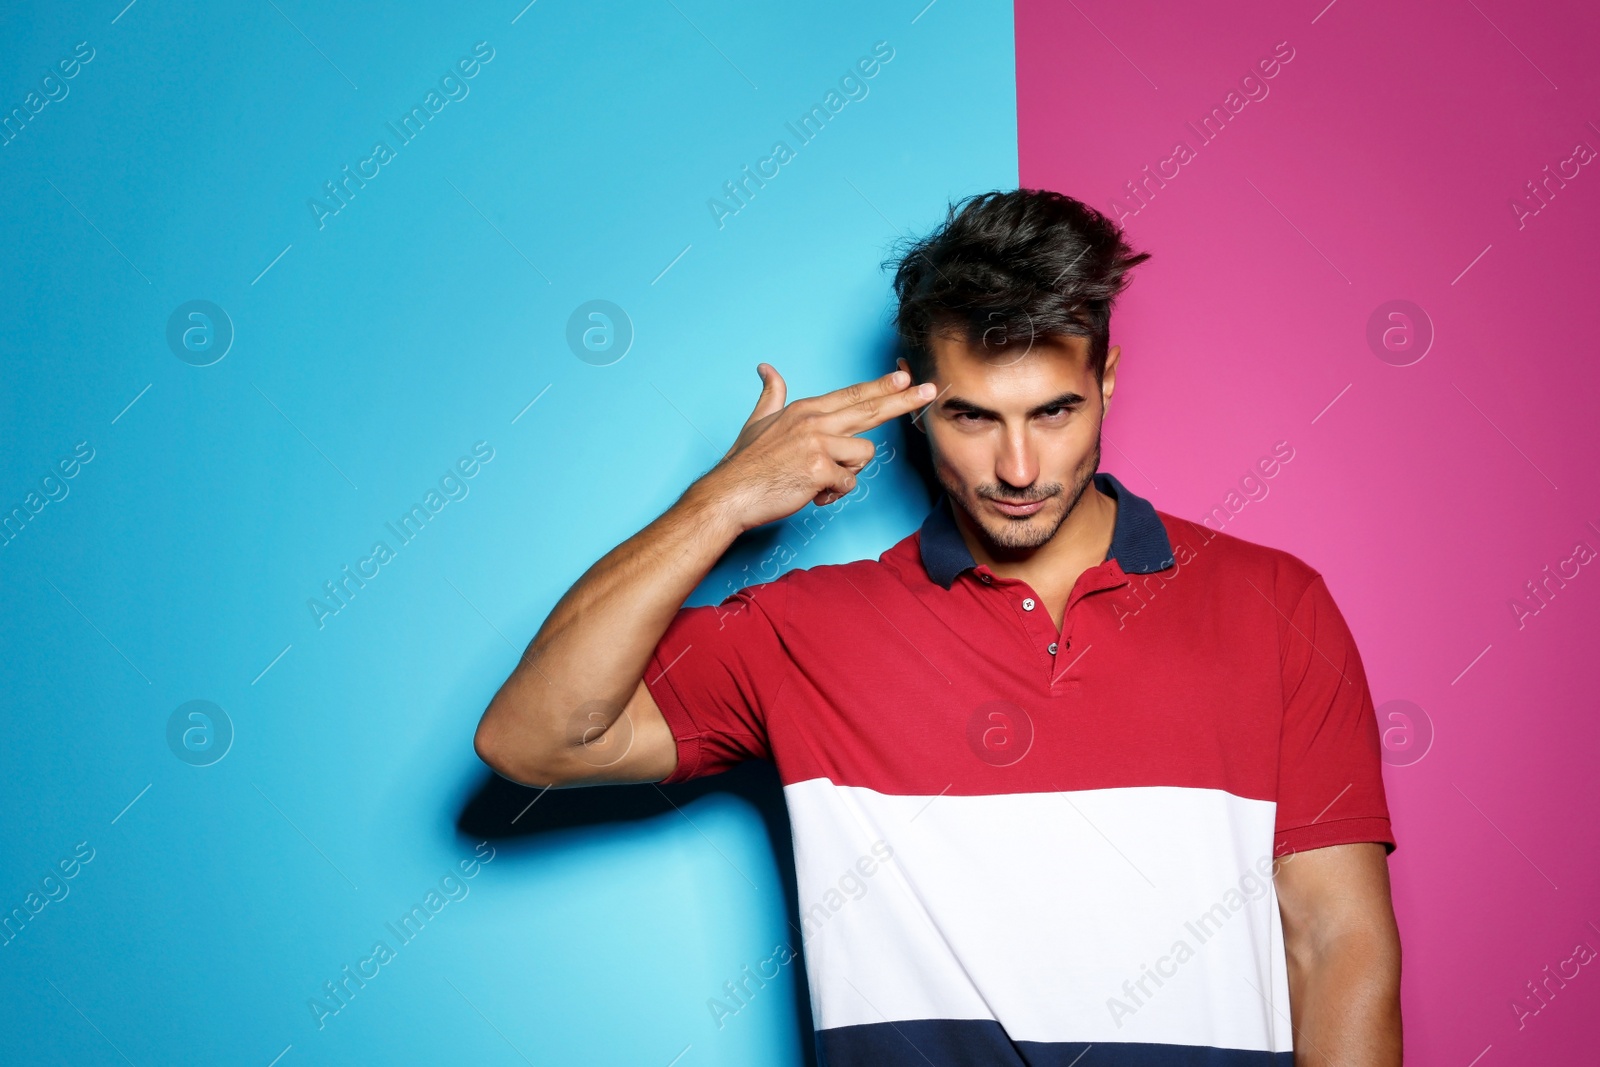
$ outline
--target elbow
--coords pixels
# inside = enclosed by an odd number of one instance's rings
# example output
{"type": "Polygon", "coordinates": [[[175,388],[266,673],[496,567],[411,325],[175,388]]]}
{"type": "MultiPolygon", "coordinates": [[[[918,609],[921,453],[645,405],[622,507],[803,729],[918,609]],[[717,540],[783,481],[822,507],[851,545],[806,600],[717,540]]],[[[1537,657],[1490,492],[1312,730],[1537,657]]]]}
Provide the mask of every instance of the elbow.
{"type": "Polygon", "coordinates": [[[475,753],[482,762],[497,773],[504,774],[504,761],[501,747],[496,737],[496,733],[490,722],[490,716],[486,711],[476,730],[473,741],[475,753]]]}
{"type": "Polygon", "coordinates": [[[497,774],[519,785],[538,787],[552,787],[566,784],[558,775],[551,773],[532,746],[507,737],[492,703],[480,721],[474,736],[474,750],[479,759],[497,774]]]}

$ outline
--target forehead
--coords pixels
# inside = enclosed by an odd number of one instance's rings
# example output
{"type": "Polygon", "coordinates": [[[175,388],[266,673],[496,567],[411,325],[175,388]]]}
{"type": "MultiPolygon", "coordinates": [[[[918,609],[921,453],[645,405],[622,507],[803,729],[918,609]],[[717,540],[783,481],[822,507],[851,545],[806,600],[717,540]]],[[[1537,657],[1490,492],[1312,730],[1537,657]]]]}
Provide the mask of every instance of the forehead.
{"type": "Polygon", "coordinates": [[[1073,335],[1042,335],[1027,342],[998,346],[972,342],[960,334],[944,332],[931,335],[927,344],[934,358],[932,370],[935,377],[947,383],[989,383],[996,387],[1029,383],[1043,387],[1056,382],[1075,382],[1090,373],[1089,358],[1090,338],[1073,335]]]}

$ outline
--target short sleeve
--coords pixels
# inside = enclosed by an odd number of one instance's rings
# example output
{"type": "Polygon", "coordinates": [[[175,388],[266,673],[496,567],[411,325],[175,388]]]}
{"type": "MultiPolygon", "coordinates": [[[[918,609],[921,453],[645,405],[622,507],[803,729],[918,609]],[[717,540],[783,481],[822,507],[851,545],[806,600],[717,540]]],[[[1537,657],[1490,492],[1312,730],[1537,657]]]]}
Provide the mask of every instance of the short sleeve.
{"type": "Polygon", "coordinates": [[[774,581],[747,587],[725,598],[720,604],[680,608],[653,652],[643,679],[673,734],[677,748],[677,767],[663,782],[677,782],[721,772],[746,759],[771,759],[766,718],[787,676],[790,660],[778,630],[789,589],[786,575],[774,581]]]}
{"type": "Polygon", "coordinates": [[[1347,843],[1381,842],[1388,854],[1395,850],[1383,781],[1379,729],[1373,703],[1355,642],[1324,581],[1319,575],[1304,591],[1291,614],[1283,645],[1284,715],[1281,732],[1274,851],[1276,855],[1347,843]]]}

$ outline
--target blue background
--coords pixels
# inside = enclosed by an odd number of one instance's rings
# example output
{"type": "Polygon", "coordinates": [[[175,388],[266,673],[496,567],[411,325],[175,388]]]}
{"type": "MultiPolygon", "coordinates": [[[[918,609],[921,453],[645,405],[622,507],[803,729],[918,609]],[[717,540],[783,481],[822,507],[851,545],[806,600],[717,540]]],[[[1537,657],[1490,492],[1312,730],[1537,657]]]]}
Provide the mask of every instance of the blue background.
{"type": "MultiPolygon", "coordinates": [[[[555,601],[596,558],[648,522],[723,454],[756,400],[761,359],[785,373],[793,399],[889,370],[888,276],[878,267],[896,237],[935,225],[952,197],[1017,184],[1012,10],[996,0],[773,7],[694,0],[642,2],[320,7],[293,0],[186,6],[142,0],[5,14],[0,109],[10,113],[81,40],[95,55],[0,151],[0,344],[4,365],[0,508],[9,514],[81,440],[95,455],[0,551],[5,725],[0,908],[9,914],[81,840],[95,856],[0,949],[4,1064],[534,1063],[731,1064],[803,1062],[810,1038],[802,970],[793,964],[718,1029],[706,1001],[794,936],[784,917],[789,862],[775,778],[727,775],[732,784],[555,791],[541,799],[488,773],[470,745],[477,717],[555,601]],[[307,1003],[379,939],[482,842],[492,861],[321,1028],[307,1003]],[[602,367],[578,358],[565,341],[569,315],[593,298],[619,304],[635,332],[627,355],[602,367]],[[167,346],[168,317],[191,299],[219,304],[236,334],[224,359],[196,368],[167,346]],[[222,707],[235,734],[221,761],[192,767],[168,747],[168,717],[197,698],[222,707]],[[809,145],[785,131],[881,40],[895,55],[809,145]],[[408,546],[386,530],[482,440],[495,454],[408,546]],[[495,54],[409,145],[387,130],[481,40],[495,54]],[[706,202],[782,138],[797,155],[720,230],[706,202]],[[320,229],[307,202],[382,138],[396,155],[320,229]],[[320,629],[306,602],[383,539],[396,555],[320,629]]],[[[789,525],[753,532],[690,601],[716,601],[787,537],[799,567],[875,555],[920,523],[926,500],[908,463],[892,460],[808,542],[789,525]]]]}

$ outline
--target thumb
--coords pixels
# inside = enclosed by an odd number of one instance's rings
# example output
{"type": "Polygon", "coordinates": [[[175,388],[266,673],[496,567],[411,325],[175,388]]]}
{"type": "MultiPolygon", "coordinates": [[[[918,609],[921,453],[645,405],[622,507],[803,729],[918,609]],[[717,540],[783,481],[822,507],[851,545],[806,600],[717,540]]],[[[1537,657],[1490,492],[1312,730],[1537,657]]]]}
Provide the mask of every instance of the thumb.
{"type": "Polygon", "coordinates": [[[763,381],[763,388],[755,408],[747,423],[757,421],[783,409],[786,403],[786,384],[777,370],[769,364],[761,363],[756,368],[763,381]]]}

